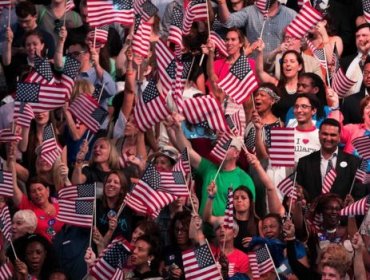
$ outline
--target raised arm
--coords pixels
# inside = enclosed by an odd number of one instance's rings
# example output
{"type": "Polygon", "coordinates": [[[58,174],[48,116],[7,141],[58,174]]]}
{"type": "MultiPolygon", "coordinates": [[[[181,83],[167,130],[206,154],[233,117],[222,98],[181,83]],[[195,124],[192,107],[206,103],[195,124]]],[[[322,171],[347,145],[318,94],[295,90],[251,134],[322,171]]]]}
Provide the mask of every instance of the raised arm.
{"type": "Polygon", "coordinates": [[[181,116],[178,114],[174,113],[173,115],[168,118],[168,122],[166,124],[168,134],[171,141],[174,146],[180,151],[185,150],[183,149],[188,148],[188,152],[190,157],[192,167],[197,168],[198,168],[201,161],[201,156],[195,151],[193,149],[190,142],[187,140],[182,130],[181,125],[181,116]]]}
{"type": "Polygon", "coordinates": [[[267,196],[269,209],[271,213],[276,213],[282,216],[284,215],[285,211],[283,206],[278,196],[276,187],[275,187],[273,183],[265,171],[260,162],[255,155],[248,153],[247,156],[248,163],[255,169],[262,183],[265,187],[267,196]]]}
{"type": "Polygon", "coordinates": [[[16,142],[10,142],[9,145],[7,163],[9,169],[12,173],[13,185],[14,194],[12,198],[15,205],[17,208],[20,204],[22,199],[23,193],[19,187],[17,183],[16,164],[16,158],[15,154],[16,150],[16,142]]]}
{"type": "Polygon", "coordinates": [[[10,65],[11,61],[12,53],[12,44],[14,36],[14,35],[10,27],[7,27],[6,30],[6,41],[3,46],[3,50],[2,59],[3,65],[6,66],[10,65]]]}
{"type": "Polygon", "coordinates": [[[226,23],[230,16],[230,12],[227,6],[226,0],[218,0],[218,6],[219,16],[222,23],[226,23]]]}
{"type": "Polygon", "coordinates": [[[73,170],[72,177],[72,183],[75,184],[81,184],[85,183],[87,179],[85,175],[82,173],[83,163],[85,159],[86,155],[88,151],[88,142],[85,140],[84,140],[76,157],[76,162],[73,170]]]}
{"type": "Polygon", "coordinates": [[[216,185],[214,181],[212,181],[208,187],[207,189],[208,193],[208,197],[203,212],[203,220],[213,225],[218,221],[220,217],[213,216],[212,213],[213,200],[215,197],[217,190],[216,185]]]}
{"type": "Polygon", "coordinates": [[[73,140],[76,141],[80,140],[83,135],[84,135],[87,129],[85,125],[84,124],[80,124],[78,128],[77,127],[75,122],[70,111],[68,110],[69,106],[70,105],[66,102],[64,106],[63,107],[63,113],[65,117],[66,123],[68,127],[71,134],[73,140]]]}
{"type": "Polygon", "coordinates": [[[68,34],[65,26],[62,26],[59,33],[59,37],[57,42],[56,49],[54,55],[54,65],[56,69],[62,69],[64,64],[63,61],[63,52],[65,41],[67,37],[68,34]]]}
{"type": "Polygon", "coordinates": [[[256,72],[258,77],[262,82],[267,83],[271,83],[277,86],[278,82],[278,80],[274,77],[268,74],[264,69],[263,54],[263,50],[265,47],[265,45],[261,38],[258,41],[259,43],[258,47],[256,49],[258,53],[257,57],[256,58],[256,72]]]}

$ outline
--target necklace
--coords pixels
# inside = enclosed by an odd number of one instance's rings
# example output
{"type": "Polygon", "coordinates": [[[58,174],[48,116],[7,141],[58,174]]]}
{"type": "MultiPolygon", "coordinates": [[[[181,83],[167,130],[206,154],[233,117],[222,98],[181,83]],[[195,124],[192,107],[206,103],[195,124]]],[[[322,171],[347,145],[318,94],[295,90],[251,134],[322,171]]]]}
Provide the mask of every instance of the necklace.
{"type": "Polygon", "coordinates": [[[327,233],[331,234],[336,232],[337,230],[337,228],[335,228],[331,230],[327,229],[326,230],[327,233]]]}

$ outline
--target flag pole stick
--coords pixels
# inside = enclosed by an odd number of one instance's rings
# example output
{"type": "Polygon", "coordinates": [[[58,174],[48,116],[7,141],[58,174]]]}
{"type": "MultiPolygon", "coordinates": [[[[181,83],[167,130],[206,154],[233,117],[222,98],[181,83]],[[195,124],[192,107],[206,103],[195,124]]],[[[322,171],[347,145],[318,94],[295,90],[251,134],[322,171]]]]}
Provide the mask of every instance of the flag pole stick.
{"type": "Polygon", "coordinates": [[[195,214],[196,214],[195,209],[194,203],[192,198],[191,195],[191,190],[189,188],[189,184],[191,181],[192,176],[189,173],[187,180],[186,179],[187,185],[187,189],[189,197],[190,202],[192,207],[192,213],[195,214]]]}
{"type": "Polygon", "coordinates": [[[325,63],[326,76],[327,82],[328,87],[331,87],[330,81],[329,72],[327,61],[327,57],[326,55],[325,48],[323,48],[323,52],[325,63]]]}
{"type": "Polygon", "coordinates": [[[266,16],[264,16],[264,18],[263,22],[262,27],[259,38],[262,39],[263,31],[264,31],[266,22],[268,17],[266,16]]]}
{"type": "Polygon", "coordinates": [[[227,154],[229,150],[230,146],[229,146],[223,159],[219,167],[213,180],[215,182],[217,177],[218,177],[219,174],[222,168],[224,161],[226,160],[227,154]]]}
{"type": "Polygon", "coordinates": [[[14,246],[12,240],[9,240],[10,245],[12,249],[14,255],[16,259],[18,259],[14,246]]]}
{"type": "MultiPolygon", "coordinates": [[[[289,208],[288,214],[288,218],[290,217],[291,213],[292,206],[292,202],[293,200],[291,195],[290,199],[289,208]]],[[[294,192],[295,188],[297,175],[297,171],[295,171],[293,183],[293,187],[292,192],[294,192]]]]}
{"type": "Polygon", "coordinates": [[[67,0],[65,0],[65,10],[63,18],[63,26],[65,26],[66,21],[66,17],[67,9],[66,11],[67,7],[67,0]]]}
{"type": "Polygon", "coordinates": [[[11,19],[11,3],[9,3],[8,19],[8,26],[10,29],[11,19]]]}
{"type": "Polygon", "coordinates": [[[273,261],[273,259],[270,252],[268,247],[266,243],[265,246],[265,247],[267,251],[273,265],[274,269],[275,272],[278,280],[281,280],[279,276],[278,272],[273,261]]]}
{"type": "MultiPolygon", "coordinates": [[[[208,34],[208,38],[210,38],[210,32],[211,34],[210,27],[209,12],[208,1],[206,1],[206,6],[207,16],[207,20],[208,34]]],[[[206,55],[202,54],[199,64],[199,66],[201,66],[203,62],[205,56],[206,55]]]]}
{"type": "Polygon", "coordinates": [[[93,213],[92,225],[91,227],[89,239],[89,247],[93,246],[92,245],[92,238],[94,226],[95,223],[96,225],[96,219],[95,221],[96,217],[96,182],[94,185],[95,190],[94,193],[93,213]]]}
{"type": "Polygon", "coordinates": [[[93,46],[94,50],[96,47],[96,33],[97,29],[95,26],[94,31],[93,46]]]}
{"type": "Polygon", "coordinates": [[[194,54],[193,56],[191,66],[190,66],[186,81],[186,83],[188,83],[192,69],[194,64],[195,58],[194,54]]]}
{"type": "MultiPolygon", "coordinates": [[[[212,252],[211,248],[207,239],[205,239],[205,241],[207,245],[208,249],[210,252],[214,262],[215,262],[215,264],[217,263],[215,258],[212,252]]],[[[224,279],[220,270],[218,269],[217,269],[221,277],[221,279],[225,280],[224,279]]]]}
{"type": "Polygon", "coordinates": [[[355,178],[353,178],[349,192],[349,194],[351,194],[354,187],[355,179],[356,181],[356,176],[353,177],[355,178]]]}

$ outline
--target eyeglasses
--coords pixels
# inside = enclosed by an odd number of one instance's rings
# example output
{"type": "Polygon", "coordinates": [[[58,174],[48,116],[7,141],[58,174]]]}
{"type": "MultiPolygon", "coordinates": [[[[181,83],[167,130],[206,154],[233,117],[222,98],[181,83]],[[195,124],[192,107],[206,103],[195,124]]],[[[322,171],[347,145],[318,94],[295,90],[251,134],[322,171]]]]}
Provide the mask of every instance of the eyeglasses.
{"type": "Polygon", "coordinates": [[[54,28],[54,32],[58,34],[59,34],[60,31],[62,26],[63,26],[63,22],[59,19],[55,19],[54,22],[55,27],[54,28]]]}
{"type": "Polygon", "coordinates": [[[304,109],[304,110],[313,107],[311,105],[301,104],[303,105],[297,104],[295,106],[294,104],[294,109],[298,109],[297,110],[300,108],[304,109]]]}
{"type": "Polygon", "coordinates": [[[175,229],[174,227],[174,230],[176,233],[181,232],[187,232],[187,229],[185,228],[180,228],[176,227],[175,229]]]}
{"type": "Polygon", "coordinates": [[[85,51],[80,51],[68,52],[67,50],[67,54],[75,58],[77,58],[81,55],[87,52],[85,51]]]}

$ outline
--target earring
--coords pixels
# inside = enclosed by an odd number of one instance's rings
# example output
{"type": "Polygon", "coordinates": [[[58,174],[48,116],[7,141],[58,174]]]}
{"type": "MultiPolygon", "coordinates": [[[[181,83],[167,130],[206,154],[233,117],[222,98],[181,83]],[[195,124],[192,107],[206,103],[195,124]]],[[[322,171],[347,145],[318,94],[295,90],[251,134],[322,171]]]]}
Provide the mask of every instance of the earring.
{"type": "Polygon", "coordinates": [[[150,268],[151,264],[151,262],[150,258],[147,262],[147,263],[150,268]]]}

